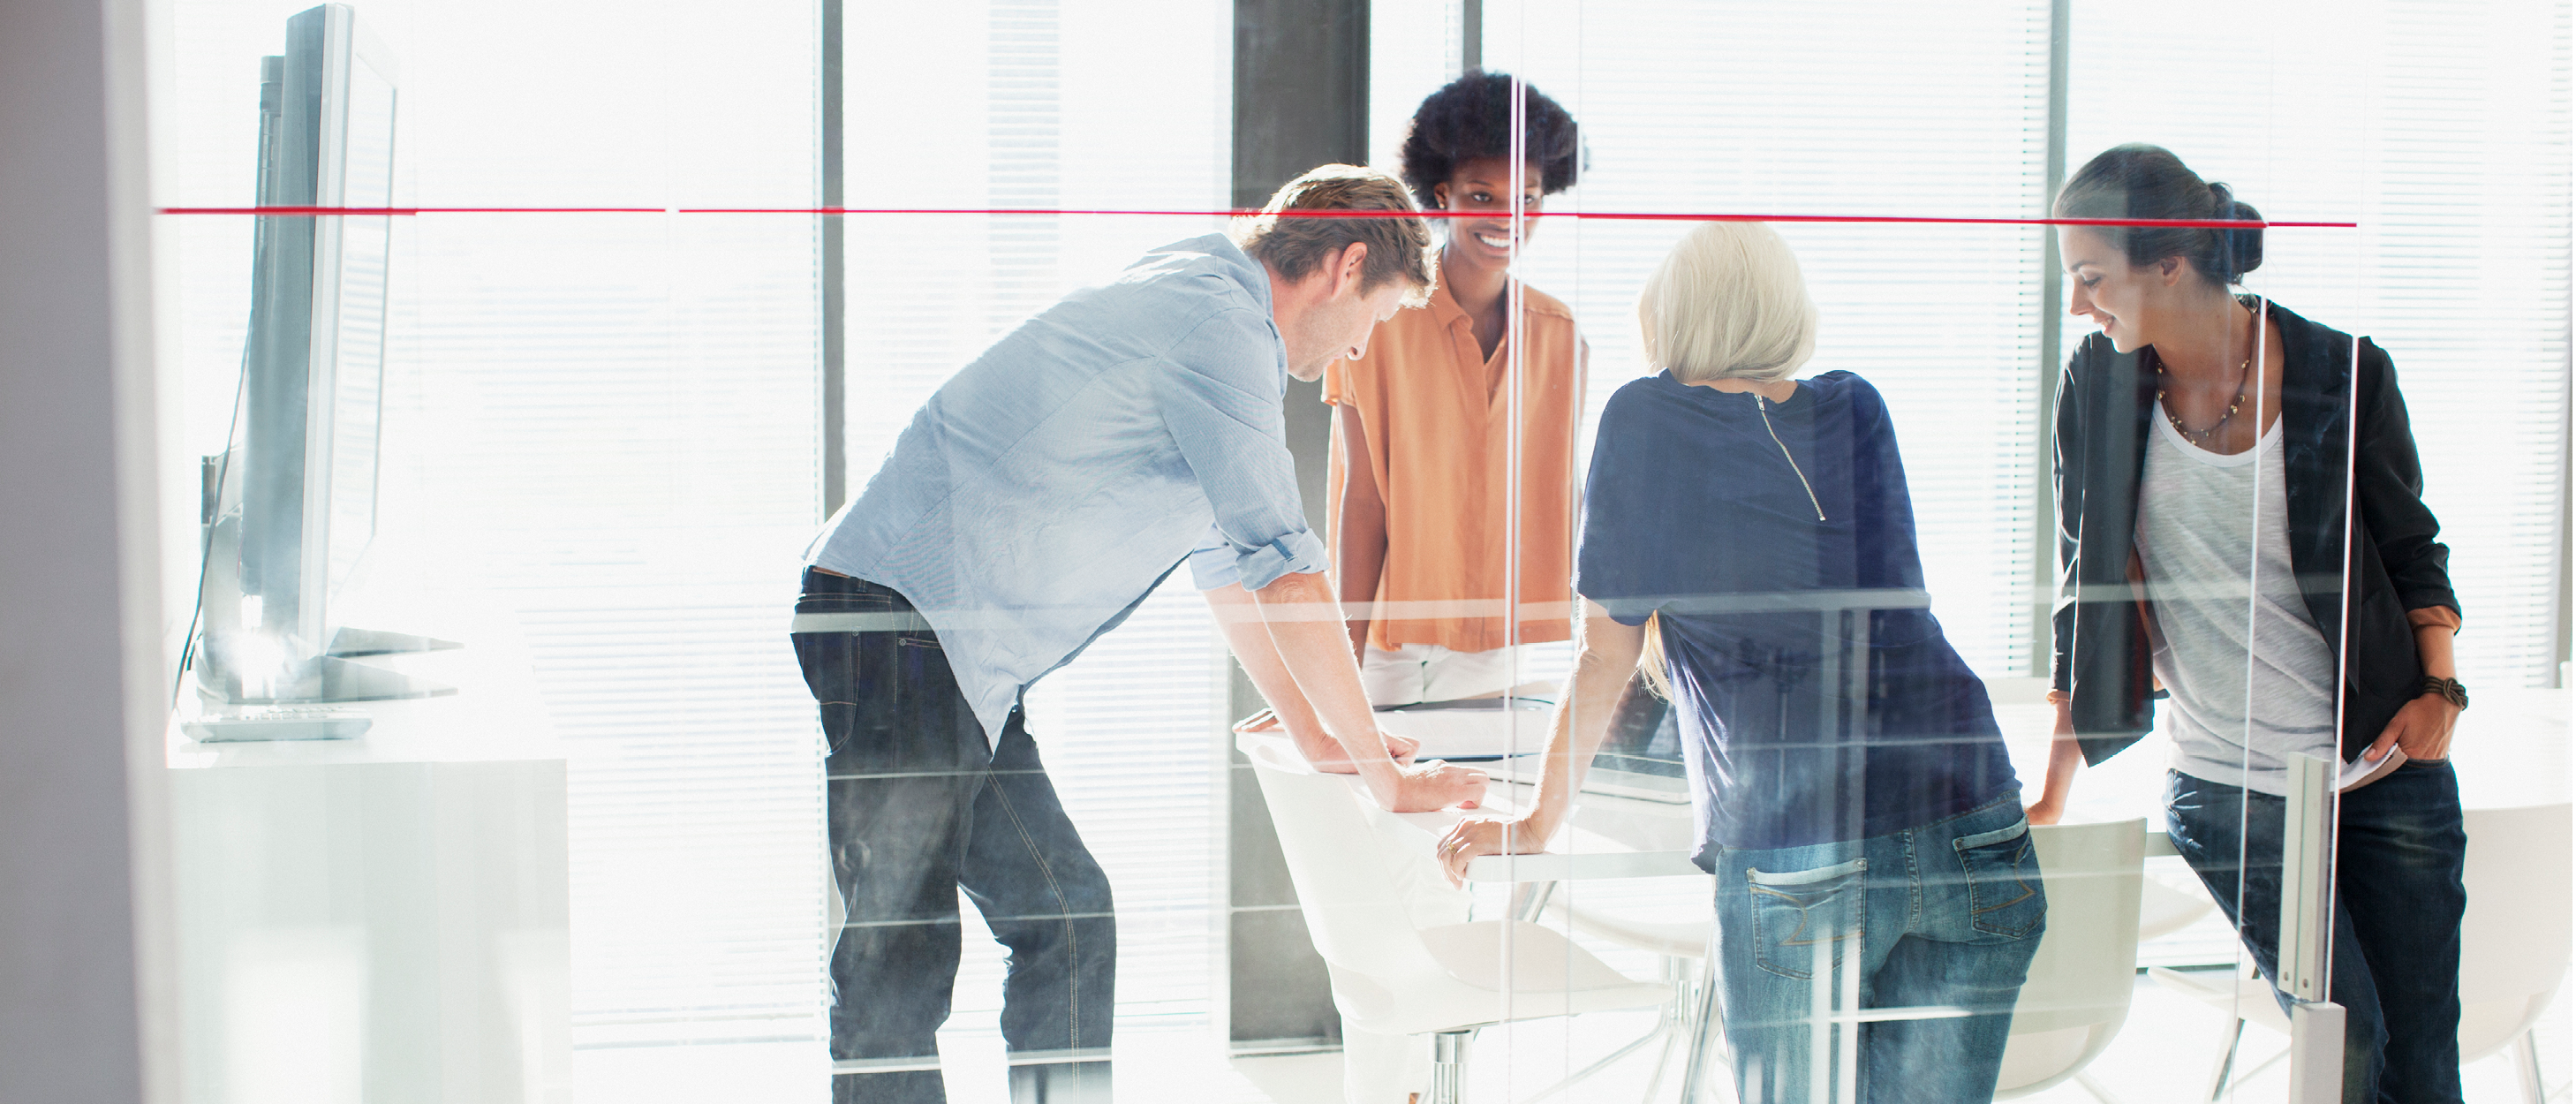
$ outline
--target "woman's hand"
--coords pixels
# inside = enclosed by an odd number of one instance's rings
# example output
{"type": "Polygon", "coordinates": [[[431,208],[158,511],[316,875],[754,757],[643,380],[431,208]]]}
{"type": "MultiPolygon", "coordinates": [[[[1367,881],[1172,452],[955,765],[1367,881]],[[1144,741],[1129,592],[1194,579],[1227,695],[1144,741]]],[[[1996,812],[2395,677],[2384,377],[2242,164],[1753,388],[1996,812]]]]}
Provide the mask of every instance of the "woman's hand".
{"type": "Polygon", "coordinates": [[[2025,815],[2032,825],[2054,825],[2062,818],[2067,797],[2071,792],[2075,775],[2082,764],[2081,750],[2075,736],[2070,701],[2063,693],[2052,691],[2050,697],[2055,709],[2050,756],[2040,797],[2025,807],[2025,815]]]}
{"type": "Polygon", "coordinates": [[[2439,694],[2425,694],[2411,701],[2401,708],[2380,736],[2364,753],[2365,758],[2374,763],[2384,759],[2391,745],[2401,748],[2411,761],[2441,761],[2447,759],[2457,717],[2461,710],[2439,694]]]}
{"type": "Polygon", "coordinates": [[[1462,886],[1469,862],[1484,855],[1537,853],[1543,843],[1525,818],[1508,821],[1478,818],[1462,820],[1454,825],[1435,847],[1435,853],[1453,886],[1462,886]]]}

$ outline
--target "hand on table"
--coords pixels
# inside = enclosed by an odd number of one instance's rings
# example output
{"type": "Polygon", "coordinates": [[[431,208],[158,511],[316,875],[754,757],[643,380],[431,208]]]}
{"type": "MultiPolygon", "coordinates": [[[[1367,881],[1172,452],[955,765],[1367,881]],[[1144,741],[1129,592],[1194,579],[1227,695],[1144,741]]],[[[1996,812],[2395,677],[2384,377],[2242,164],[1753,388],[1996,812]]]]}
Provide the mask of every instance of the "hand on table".
{"type": "Polygon", "coordinates": [[[1428,812],[1454,807],[1471,809],[1478,807],[1487,784],[1488,772],[1439,760],[1399,765],[1395,797],[1388,809],[1393,812],[1428,812]]]}
{"type": "MultiPolygon", "coordinates": [[[[1340,743],[1327,734],[1290,732],[1292,740],[1311,766],[1328,773],[1356,773],[1357,769],[1340,743]]],[[[1398,765],[1411,764],[1419,749],[1419,741],[1379,730],[1379,735],[1390,755],[1398,765]]],[[[1274,711],[1264,708],[1235,726],[1235,731],[1253,733],[1281,731],[1284,726],[1274,711]]]]}
{"type": "Polygon", "coordinates": [[[2425,694],[2409,702],[2401,708],[2379,737],[2364,753],[2365,759],[2375,763],[2384,758],[2392,745],[2403,750],[2410,761],[2439,761],[2447,759],[2456,721],[2461,711],[2447,699],[2436,694],[2425,694]]]}
{"type": "Polygon", "coordinates": [[[1535,838],[1525,819],[1507,820],[1477,818],[1458,821],[1436,844],[1435,854],[1453,886],[1463,885],[1467,867],[1475,858],[1487,855],[1536,853],[1542,849],[1543,840],[1535,838]]]}

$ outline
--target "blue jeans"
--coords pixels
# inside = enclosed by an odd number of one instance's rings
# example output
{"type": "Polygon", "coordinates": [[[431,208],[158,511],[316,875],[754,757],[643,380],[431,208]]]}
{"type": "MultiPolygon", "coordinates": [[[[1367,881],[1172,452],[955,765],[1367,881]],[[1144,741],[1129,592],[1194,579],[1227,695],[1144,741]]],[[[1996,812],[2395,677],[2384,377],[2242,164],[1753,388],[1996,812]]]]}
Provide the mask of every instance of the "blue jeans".
{"type": "MultiPolygon", "coordinates": [[[[947,1017],[963,938],[956,901],[961,887],[1010,954],[1001,1020],[1015,1101],[1107,1101],[1116,943],[1110,886],[1063,809],[1017,710],[992,746],[955,681],[936,635],[924,626],[874,631],[795,632],[791,638],[827,737],[826,784],[830,857],[848,919],[830,959],[832,1058],[931,1068],[842,1073],[832,1079],[835,1104],[938,1104],[945,1098],[934,1033],[947,1017]]],[[[882,614],[890,624],[917,619],[911,604],[889,587],[808,570],[797,613],[882,614]]]]}
{"type": "Polygon", "coordinates": [[[1975,809],[1928,825],[1867,839],[1769,850],[1725,849],[1717,856],[1717,923],[1724,1019],[1741,1099],[1750,1104],[1844,1101],[1941,1104],[1988,1100],[1994,1091],[2016,1001],[2045,927],[2046,904],[2039,866],[2016,791],[1975,809]],[[1870,1008],[1896,1017],[1858,1023],[1856,1050],[1851,1022],[1836,1020],[1870,1008]],[[1901,1018],[1909,1008],[1929,1015],[1901,1018]]]}
{"type": "MultiPolygon", "coordinates": [[[[2467,899],[2463,879],[2466,840],[2455,774],[2448,763],[2409,763],[2341,799],[2335,848],[2336,896],[2329,998],[2346,1009],[2344,1100],[2353,1104],[2441,1104],[2462,1101],[2458,1052],[2460,929],[2467,899]]],[[[2266,979],[2277,981],[2285,800],[2169,771],[2168,818],[2172,842],[2224,909],[2266,979]]]]}

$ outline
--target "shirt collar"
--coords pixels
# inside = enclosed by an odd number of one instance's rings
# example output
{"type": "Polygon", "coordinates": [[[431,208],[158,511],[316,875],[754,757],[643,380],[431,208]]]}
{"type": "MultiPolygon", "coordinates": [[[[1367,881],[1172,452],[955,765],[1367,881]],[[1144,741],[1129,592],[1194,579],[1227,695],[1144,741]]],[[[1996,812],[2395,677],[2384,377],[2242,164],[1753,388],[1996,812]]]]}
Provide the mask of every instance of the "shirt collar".
{"type": "Polygon", "coordinates": [[[1449,285],[1444,281],[1436,281],[1425,309],[1431,313],[1435,321],[1446,328],[1470,323],[1468,317],[1450,294],[1449,285]]]}

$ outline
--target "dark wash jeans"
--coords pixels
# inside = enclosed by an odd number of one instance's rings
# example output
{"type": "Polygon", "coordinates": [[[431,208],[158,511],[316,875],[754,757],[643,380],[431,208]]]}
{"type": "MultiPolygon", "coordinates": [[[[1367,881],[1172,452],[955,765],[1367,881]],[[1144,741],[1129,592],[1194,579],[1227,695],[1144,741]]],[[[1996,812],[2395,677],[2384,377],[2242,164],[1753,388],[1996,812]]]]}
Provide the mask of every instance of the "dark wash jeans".
{"type": "Polygon", "coordinates": [[[933,1068],[841,1073],[833,1078],[835,1102],[937,1104],[945,1098],[934,1033],[948,1016],[962,938],[956,898],[961,887],[1010,954],[1001,1020],[1015,1101],[1107,1101],[1116,942],[1110,886],[1061,806],[1018,710],[992,745],[958,686],[937,638],[899,592],[872,582],[807,570],[797,613],[883,615],[869,631],[796,632],[791,638],[827,736],[827,810],[830,856],[848,920],[830,957],[832,1058],[933,1068]]]}
{"type": "MultiPolygon", "coordinates": [[[[2448,763],[2410,763],[2342,798],[2335,846],[2336,894],[2329,998],[2346,1010],[2344,1096],[2349,1104],[2439,1104],[2462,1101],[2458,1052],[2460,929],[2466,901],[2463,877],[2466,840],[2455,774],[2448,763]]],[[[2264,977],[2277,982],[2285,800],[2169,771],[2168,820],[2173,842],[2235,924],[2264,977]]]]}

